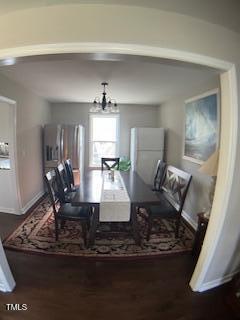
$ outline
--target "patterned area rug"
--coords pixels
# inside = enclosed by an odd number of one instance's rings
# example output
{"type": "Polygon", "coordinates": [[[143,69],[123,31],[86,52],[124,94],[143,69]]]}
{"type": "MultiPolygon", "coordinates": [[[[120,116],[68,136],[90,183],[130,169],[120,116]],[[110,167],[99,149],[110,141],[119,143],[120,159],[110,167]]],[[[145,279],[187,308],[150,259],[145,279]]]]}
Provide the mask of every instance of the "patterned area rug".
{"type": "Polygon", "coordinates": [[[4,247],[9,249],[48,254],[75,256],[90,258],[123,258],[152,257],[190,251],[192,247],[194,235],[184,223],[181,224],[180,231],[180,236],[177,240],[174,235],[174,227],[171,222],[164,220],[155,222],[154,232],[151,236],[150,241],[146,241],[147,224],[145,217],[146,213],[143,209],[138,217],[138,221],[142,242],[141,246],[136,245],[133,238],[128,224],[114,223],[105,223],[101,225],[96,237],[95,245],[90,248],[86,248],[83,243],[80,224],[76,222],[67,222],[63,229],[60,230],[59,241],[55,242],[54,218],[51,205],[46,197],[24,221],[4,242],[4,247]]]}

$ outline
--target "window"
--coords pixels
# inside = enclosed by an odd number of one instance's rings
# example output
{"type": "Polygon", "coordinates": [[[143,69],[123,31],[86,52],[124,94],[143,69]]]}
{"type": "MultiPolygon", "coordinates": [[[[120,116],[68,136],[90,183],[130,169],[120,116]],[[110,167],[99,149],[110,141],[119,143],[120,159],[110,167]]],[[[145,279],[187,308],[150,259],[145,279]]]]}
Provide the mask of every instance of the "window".
{"type": "Polygon", "coordinates": [[[89,163],[90,167],[101,167],[101,157],[114,157],[118,156],[118,150],[119,136],[118,132],[119,124],[119,115],[90,115],[90,132],[89,155],[89,163]]]}

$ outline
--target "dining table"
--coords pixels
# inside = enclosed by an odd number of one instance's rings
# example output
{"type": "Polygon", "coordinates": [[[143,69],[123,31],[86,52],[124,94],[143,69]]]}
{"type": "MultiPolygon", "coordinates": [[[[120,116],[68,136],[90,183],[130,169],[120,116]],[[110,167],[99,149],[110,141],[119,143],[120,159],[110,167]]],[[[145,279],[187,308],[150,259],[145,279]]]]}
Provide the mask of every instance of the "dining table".
{"type": "MultiPolygon", "coordinates": [[[[88,246],[94,246],[97,228],[100,222],[99,216],[102,197],[103,183],[106,176],[106,171],[91,169],[93,170],[86,170],[80,178],[80,184],[71,201],[72,206],[88,206],[92,212],[92,217],[89,230],[89,239],[88,246]]],[[[159,196],[156,192],[152,191],[150,186],[143,181],[136,171],[131,170],[126,172],[122,171],[118,171],[121,177],[121,180],[124,185],[124,188],[127,192],[130,205],[130,217],[129,222],[132,226],[133,236],[136,244],[141,245],[141,239],[138,228],[137,217],[137,208],[147,208],[150,206],[159,204],[160,200],[159,196]]]]}

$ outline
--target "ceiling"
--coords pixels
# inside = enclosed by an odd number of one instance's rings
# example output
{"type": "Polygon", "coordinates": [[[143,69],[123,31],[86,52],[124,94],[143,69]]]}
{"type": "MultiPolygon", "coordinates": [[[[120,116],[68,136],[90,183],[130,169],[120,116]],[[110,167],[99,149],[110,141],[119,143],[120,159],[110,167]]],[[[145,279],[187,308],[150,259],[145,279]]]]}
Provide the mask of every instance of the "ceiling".
{"type": "Polygon", "coordinates": [[[53,56],[25,58],[14,65],[0,67],[0,72],[12,80],[19,83],[30,90],[52,102],[92,102],[96,96],[101,96],[102,90],[101,82],[106,81],[110,83],[107,89],[107,96],[117,100],[118,103],[137,104],[146,104],[157,105],[176,95],[186,93],[190,88],[194,88],[207,82],[218,74],[216,70],[200,67],[185,63],[179,63],[172,61],[153,58],[136,57],[116,55],[69,55],[57,55],[53,56]]]}
{"type": "Polygon", "coordinates": [[[162,0],[86,0],[14,0],[8,1],[4,0],[0,0],[0,15],[30,8],[34,8],[57,5],[70,4],[112,4],[144,7],[153,8],[169,11],[191,16],[203,20],[216,24],[218,24],[235,31],[240,32],[240,21],[239,17],[240,7],[240,0],[162,0]]]}

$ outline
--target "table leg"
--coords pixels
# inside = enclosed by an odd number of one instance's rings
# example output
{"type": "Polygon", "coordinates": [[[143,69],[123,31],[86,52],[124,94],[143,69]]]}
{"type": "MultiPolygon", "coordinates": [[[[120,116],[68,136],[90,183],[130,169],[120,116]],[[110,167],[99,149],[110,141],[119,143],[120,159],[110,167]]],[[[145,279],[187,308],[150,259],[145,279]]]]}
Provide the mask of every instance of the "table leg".
{"type": "Polygon", "coordinates": [[[133,234],[135,242],[137,245],[141,245],[141,240],[138,228],[137,219],[136,206],[133,204],[131,204],[131,221],[133,232],[133,234]]]}
{"type": "Polygon", "coordinates": [[[94,213],[93,211],[89,232],[89,246],[90,246],[94,245],[95,241],[96,232],[99,221],[99,206],[95,206],[94,209],[94,213]]]}

